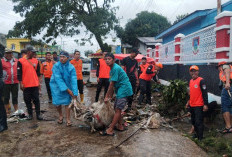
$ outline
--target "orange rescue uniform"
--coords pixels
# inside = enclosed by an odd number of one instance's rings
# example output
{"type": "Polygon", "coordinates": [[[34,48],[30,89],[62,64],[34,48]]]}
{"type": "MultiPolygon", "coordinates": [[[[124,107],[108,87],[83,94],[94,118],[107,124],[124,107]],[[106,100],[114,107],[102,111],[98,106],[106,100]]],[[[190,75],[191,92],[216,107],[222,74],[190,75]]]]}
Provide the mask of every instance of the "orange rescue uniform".
{"type": "Polygon", "coordinates": [[[200,87],[200,83],[203,78],[199,77],[198,78],[194,80],[192,79],[191,79],[189,84],[190,92],[190,107],[195,107],[204,106],[204,102],[201,89],[200,87]]]}
{"type": "Polygon", "coordinates": [[[148,63],[144,64],[146,65],[142,64],[139,66],[142,73],[147,67],[148,66],[150,65],[148,63]]]}
{"type": "Polygon", "coordinates": [[[52,69],[54,64],[55,63],[51,61],[49,62],[46,61],[42,63],[41,66],[41,72],[40,70],[41,74],[43,74],[45,78],[51,78],[52,74],[52,69]]]}
{"type": "Polygon", "coordinates": [[[99,78],[109,78],[110,76],[109,77],[110,72],[110,68],[106,63],[104,59],[99,59],[100,68],[99,69],[99,78]]]}
{"type": "Polygon", "coordinates": [[[77,80],[83,80],[82,69],[82,61],[80,58],[78,61],[74,59],[69,62],[75,67],[77,78],[77,80]]]}
{"type": "Polygon", "coordinates": [[[155,65],[150,65],[146,67],[143,71],[139,78],[140,79],[141,79],[148,81],[152,81],[150,80],[154,77],[156,73],[155,66],[153,66],[155,65]],[[150,68],[151,68],[151,66],[153,67],[152,68],[150,71],[154,73],[148,74],[147,73],[147,69],[150,68]]]}
{"type": "Polygon", "coordinates": [[[37,68],[39,63],[37,59],[36,58],[28,59],[22,58],[20,59],[19,60],[20,64],[21,62],[22,68],[22,83],[25,88],[32,87],[38,87],[39,85],[39,81],[36,71],[37,68]]]}
{"type": "MultiPolygon", "coordinates": [[[[225,74],[223,70],[222,69],[219,73],[219,79],[223,82],[225,83],[226,82],[226,78],[225,74]]],[[[232,67],[230,64],[230,81],[232,78],[232,67]]]]}

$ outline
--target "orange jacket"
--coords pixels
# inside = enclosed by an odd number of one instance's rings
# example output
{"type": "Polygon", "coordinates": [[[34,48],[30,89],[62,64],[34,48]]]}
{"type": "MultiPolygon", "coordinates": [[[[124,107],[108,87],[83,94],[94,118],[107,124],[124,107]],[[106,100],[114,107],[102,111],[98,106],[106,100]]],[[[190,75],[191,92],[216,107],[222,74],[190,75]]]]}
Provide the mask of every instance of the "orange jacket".
{"type": "Polygon", "coordinates": [[[100,68],[99,69],[99,78],[109,78],[110,70],[110,68],[106,63],[104,59],[99,59],[100,68]]]}
{"type": "Polygon", "coordinates": [[[22,84],[23,84],[25,88],[32,87],[38,87],[39,85],[39,81],[36,70],[37,70],[39,62],[38,61],[36,58],[28,59],[23,58],[19,59],[20,64],[21,62],[22,68],[22,84]]]}
{"type": "Polygon", "coordinates": [[[69,62],[75,67],[77,78],[77,80],[83,80],[82,69],[82,61],[80,58],[78,61],[74,59],[69,62]]]}
{"type": "Polygon", "coordinates": [[[51,78],[52,74],[52,69],[55,62],[50,61],[50,62],[45,61],[45,63],[44,61],[41,65],[41,72],[40,70],[41,74],[43,74],[45,78],[51,78]]]}
{"type": "Polygon", "coordinates": [[[155,67],[154,65],[150,65],[146,67],[142,73],[139,78],[147,81],[151,81],[151,79],[155,76],[156,72],[155,67]],[[148,75],[147,71],[149,67],[151,69],[148,71],[152,72],[149,74],[148,75]]]}
{"type": "MultiPolygon", "coordinates": [[[[226,77],[224,71],[223,70],[219,72],[219,79],[223,82],[225,83],[226,81],[226,77]]],[[[232,66],[230,64],[230,79],[232,79],[232,66]]]]}
{"type": "Polygon", "coordinates": [[[189,84],[190,92],[190,106],[192,107],[196,107],[203,106],[204,104],[204,102],[201,89],[200,86],[200,81],[204,78],[199,77],[198,78],[194,80],[192,79],[191,79],[189,84]]]}

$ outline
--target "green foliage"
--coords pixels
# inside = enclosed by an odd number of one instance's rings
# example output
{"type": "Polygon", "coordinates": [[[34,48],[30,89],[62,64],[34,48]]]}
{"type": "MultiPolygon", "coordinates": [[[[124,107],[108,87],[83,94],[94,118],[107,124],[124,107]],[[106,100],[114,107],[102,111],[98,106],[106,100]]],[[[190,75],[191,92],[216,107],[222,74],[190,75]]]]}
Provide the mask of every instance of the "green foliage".
{"type": "Polygon", "coordinates": [[[188,85],[186,81],[181,81],[183,80],[175,79],[177,80],[170,81],[170,85],[165,87],[162,93],[163,95],[163,97],[164,103],[158,106],[159,110],[165,114],[171,115],[175,115],[179,114],[182,110],[184,110],[186,102],[188,101],[188,94],[187,87],[188,85]]]}
{"type": "Polygon", "coordinates": [[[91,50],[88,50],[84,52],[86,57],[90,56],[88,55],[95,53],[91,50]]]}
{"type": "MultiPolygon", "coordinates": [[[[21,17],[22,16],[26,18],[22,21],[16,23],[13,30],[9,31],[8,37],[17,37],[22,36],[30,38],[39,34],[43,31],[44,33],[43,40],[49,42],[61,34],[61,35],[72,36],[80,33],[80,28],[84,25],[87,30],[91,32],[90,37],[86,40],[90,41],[94,34],[96,39],[102,50],[108,49],[108,45],[103,44],[103,40],[104,36],[108,34],[112,30],[113,30],[118,21],[115,14],[117,8],[110,6],[115,0],[106,0],[102,1],[98,0],[11,0],[15,3],[14,10],[16,13],[20,13],[21,17]]],[[[83,40],[81,44],[83,44],[83,40]]]]}
{"type": "Polygon", "coordinates": [[[173,24],[173,25],[177,23],[183,19],[190,14],[186,13],[186,14],[178,15],[177,14],[176,19],[173,24]]]}
{"type": "Polygon", "coordinates": [[[153,92],[155,90],[153,89],[158,89],[159,91],[163,91],[165,87],[166,86],[159,83],[154,82],[153,84],[152,82],[152,87],[151,88],[153,92]]]}
{"type": "Polygon", "coordinates": [[[121,28],[123,27],[117,26],[115,29],[117,33],[117,35],[122,41],[122,43],[127,43],[133,46],[136,46],[136,38],[139,37],[153,37],[157,35],[162,32],[170,26],[170,24],[167,19],[167,18],[154,12],[143,11],[137,14],[135,19],[131,20],[126,24],[125,29],[121,28]]]}

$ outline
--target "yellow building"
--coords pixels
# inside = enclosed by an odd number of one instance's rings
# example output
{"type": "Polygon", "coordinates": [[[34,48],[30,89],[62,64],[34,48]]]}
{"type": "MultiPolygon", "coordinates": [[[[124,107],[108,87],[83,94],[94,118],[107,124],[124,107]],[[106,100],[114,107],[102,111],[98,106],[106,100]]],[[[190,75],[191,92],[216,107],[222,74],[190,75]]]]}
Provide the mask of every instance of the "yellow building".
{"type": "Polygon", "coordinates": [[[30,45],[31,40],[30,39],[22,38],[9,38],[11,39],[6,39],[6,42],[7,48],[14,50],[16,52],[20,53],[22,49],[24,49],[28,46],[26,45],[30,45]]]}

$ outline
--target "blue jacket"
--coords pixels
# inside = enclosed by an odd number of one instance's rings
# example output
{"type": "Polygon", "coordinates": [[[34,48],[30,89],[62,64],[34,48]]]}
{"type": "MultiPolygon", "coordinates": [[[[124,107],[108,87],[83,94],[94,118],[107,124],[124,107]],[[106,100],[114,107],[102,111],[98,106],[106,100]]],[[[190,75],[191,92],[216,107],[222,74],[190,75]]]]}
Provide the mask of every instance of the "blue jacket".
{"type": "Polygon", "coordinates": [[[55,63],[52,69],[52,75],[50,80],[50,84],[52,96],[53,99],[52,100],[54,105],[69,105],[71,101],[71,96],[68,94],[67,89],[70,89],[76,97],[78,94],[77,79],[76,72],[74,66],[67,61],[64,65],[60,62],[55,63]]]}

